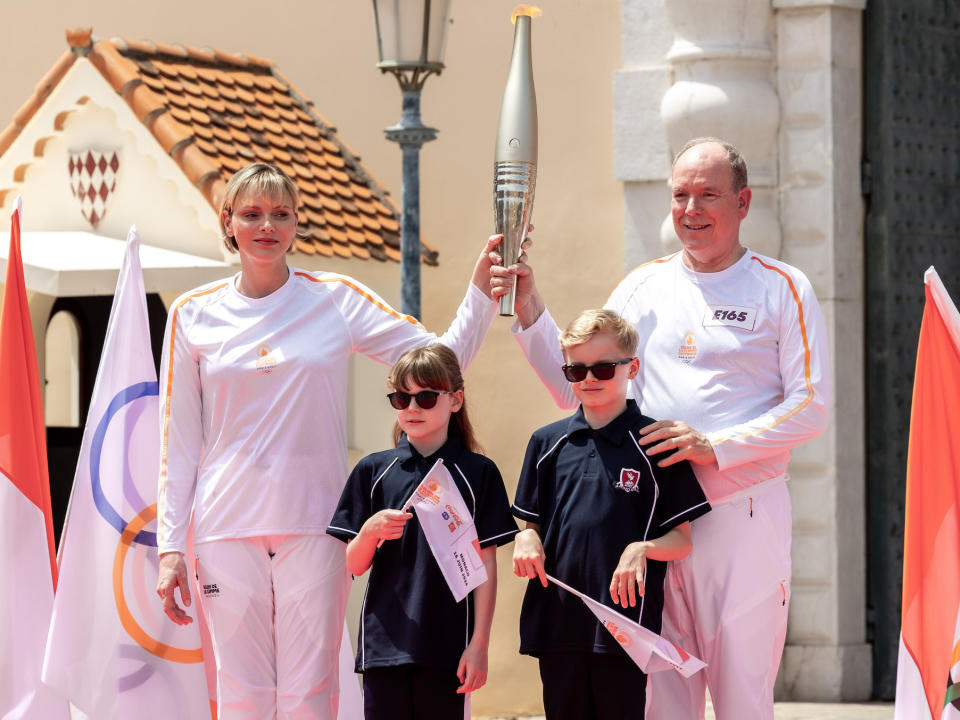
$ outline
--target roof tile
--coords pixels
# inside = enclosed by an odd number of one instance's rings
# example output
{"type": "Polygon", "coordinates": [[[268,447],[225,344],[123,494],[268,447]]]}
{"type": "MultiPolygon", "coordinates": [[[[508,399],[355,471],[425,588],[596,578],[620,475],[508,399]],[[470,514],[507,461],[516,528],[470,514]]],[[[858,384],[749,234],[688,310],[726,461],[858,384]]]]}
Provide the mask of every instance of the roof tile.
{"type": "MultiPolygon", "coordinates": [[[[217,211],[230,175],[254,159],[277,164],[296,182],[302,199],[295,253],[399,262],[399,214],[386,192],[360,163],[360,159],[337,135],[337,129],[318,113],[314,105],[267,58],[212,49],[118,38],[93,42],[91,30],[67,31],[70,48],[48,73],[8,127],[0,132],[0,153],[7,149],[76,59],[84,54],[121,96],[217,211]]],[[[425,262],[435,262],[437,253],[424,243],[421,253],[425,262]]],[[[55,119],[55,129],[60,129],[72,110],[64,110],[55,119]]],[[[27,162],[16,170],[22,176],[29,166],[27,162]]],[[[45,142],[40,140],[35,151],[42,154],[45,142]]]]}

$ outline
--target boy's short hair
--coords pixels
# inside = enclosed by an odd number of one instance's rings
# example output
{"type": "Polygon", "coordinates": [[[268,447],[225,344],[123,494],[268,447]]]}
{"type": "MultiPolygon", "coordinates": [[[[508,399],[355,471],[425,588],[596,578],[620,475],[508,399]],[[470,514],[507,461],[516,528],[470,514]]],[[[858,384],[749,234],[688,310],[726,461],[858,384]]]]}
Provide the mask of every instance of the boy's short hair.
{"type": "Polygon", "coordinates": [[[639,341],[639,335],[634,325],[614,312],[606,309],[590,309],[583,312],[569,324],[559,337],[560,344],[562,350],[585,343],[600,333],[608,333],[614,338],[618,346],[625,352],[631,355],[635,355],[639,341]]]}

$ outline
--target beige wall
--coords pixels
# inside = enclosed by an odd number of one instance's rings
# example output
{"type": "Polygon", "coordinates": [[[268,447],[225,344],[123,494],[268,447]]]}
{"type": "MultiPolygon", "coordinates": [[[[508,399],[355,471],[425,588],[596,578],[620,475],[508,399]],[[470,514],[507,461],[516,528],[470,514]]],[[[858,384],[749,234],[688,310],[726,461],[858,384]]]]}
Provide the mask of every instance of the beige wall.
{"type": "MultiPolygon", "coordinates": [[[[309,3],[200,3],[175,0],[164,3],[75,2],[64,0],[38,0],[4,6],[5,26],[24,30],[9,33],[0,48],[0,126],[5,124],[66,47],[64,28],[93,25],[95,37],[123,36],[214,47],[268,57],[311,99],[378,179],[400,200],[400,149],[383,139],[382,128],[400,120],[400,93],[393,79],[376,71],[371,2],[332,0],[309,3]]],[[[534,217],[536,246],[532,254],[540,285],[555,317],[562,324],[582,308],[601,305],[623,270],[621,189],[613,176],[611,75],[620,64],[619,3],[615,0],[543,0],[544,15],[534,23],[534,60],[540,118],[540,168],[534,217]]],[[[440,332],[452,317],[479,248],[492,227],[492,145],[513,36],[509,18],[515,0],[453,1],[444,75],[428,79],[423,96],[423,121],[441,130],[438,140],[424,147],[421,160],[422,232],[441,253],[441,267],[424,269],[424,324],[440,332]]],[[[498,463],[512,495],[527,438],[533,429],[560,416],[508,333],[509,320],[498,319],[479,357],[467,375],[468,397],[479,433],[489,455],[498,463]]],[[[489,686],[474,696],[474,715],[501,715],[540,711],[539,683],[534,662],[517,656],[517,618],[524,584],[511,575],[508,548],[501,552],[498,606],[492,643],[489,686]]]]}

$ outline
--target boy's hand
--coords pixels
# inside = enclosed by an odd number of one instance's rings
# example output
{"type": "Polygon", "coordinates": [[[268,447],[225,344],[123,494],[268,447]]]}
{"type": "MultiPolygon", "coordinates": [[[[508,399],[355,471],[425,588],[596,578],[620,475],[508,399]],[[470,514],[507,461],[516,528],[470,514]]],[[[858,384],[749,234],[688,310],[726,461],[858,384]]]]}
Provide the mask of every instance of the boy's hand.
{"type": "Polygon", "coordinates": [[[648,544],[644,542],[636,542],[628,545],[623,552],[611,579],[610,592],[613,602],[624,607],[635,607],[637,603],[637,597],[644,597],[644,579],[646,567],[646,556],[648,544]]]}
{"type": "Polygon", "coordinates": [[[456,692],[460,694],[472,692],[481,688],[486,683],[488,666],[488,650],[486,644],[476,641],[471,641],[461,656],[457,671],[457,677],[462,683],[456,692]]]}
{"type": "Polygon", "coordinates": [[[544,567],[545,556],[539,535],[535,530],[528,528],[517,534],[514,540],[513,565],[514,572],[516,576],[532,579],[538,576],[543,587],[548,585],[544,567]]]}
{"type": "Polygon", "coordinates": [[[412,513],[393,509],[386,509],[373,514],[362,526],[360,533],[377,539],[379,546],[383,541],[397,539],[402,536],[406,521],[412,517],[412,513]]]}

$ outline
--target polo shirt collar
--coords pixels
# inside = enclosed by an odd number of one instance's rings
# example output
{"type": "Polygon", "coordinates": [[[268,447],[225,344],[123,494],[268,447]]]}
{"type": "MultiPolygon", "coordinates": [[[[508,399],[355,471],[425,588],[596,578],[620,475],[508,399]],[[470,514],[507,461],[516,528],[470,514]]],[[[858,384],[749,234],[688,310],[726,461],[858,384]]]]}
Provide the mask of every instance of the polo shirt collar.
{"type": "Polygon", "coordinates": [[[635,400],[628,398],[626,410],[605,426],[595,430],[588,424],[585,418],[582,405],[578,409],[576,413],[569,418],[567,425],[567,434],[572,435],[578,432],[595,432],[613,444],[618,445],[622,444],[628,432],[638,426],[642,416],[635,400]]]}
{"type": "MultiPolygon", "coordinates": [[[[462,441],[455,434],[449,434],[446,442],[435,452],[426,459],[434,461],[440,457],[452,461],[459,457],[464,448],[462,441]]],[[[397,446],[396,451],[397,457],[400,462],[404,463],[412,458],[419,460],[423,457],[410,443],[406,435],[402,434],[397,446]]]]}

